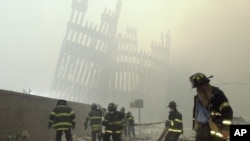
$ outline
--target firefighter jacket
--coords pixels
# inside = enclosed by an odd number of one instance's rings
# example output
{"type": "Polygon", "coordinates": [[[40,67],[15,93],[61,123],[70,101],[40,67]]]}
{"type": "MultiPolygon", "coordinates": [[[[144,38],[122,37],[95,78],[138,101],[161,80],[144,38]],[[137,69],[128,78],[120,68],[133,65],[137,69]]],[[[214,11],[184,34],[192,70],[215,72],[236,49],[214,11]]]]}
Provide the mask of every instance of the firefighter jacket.
{"type": "Polygon", "coordinates": [[[68,130],[73,127],[74,129],[75,125],[75,113],[72,109],[72,108],[65,104],[66,105],[58,105],[54,108],[50,114],[49,119],[49,125],[52,125],[53,128],[57,130],[68,130]]]}
{"type": "Polygon", "coordinates": [[[98,109],[94,109],[96,110],[91,110],[88,114],[86,118],[85,123],[85,124],[89,123],[87,122],[90,121],[90,125],[92,129],[92,131],[101,131],[102,123],[102,119],[103,113],[98,109]]]}
{"type": "Polygon", "coordinates": [[[134,125],[134,117],[131,115],[127,115],[127,117],[126,117],[128,121],[128,125],[134,125]]]}
{"type": "MultiPolygon", "coordinates": [[[[229,130],[230,125],[232,124],[233,112],[233,111],[230,105],[229,106],[229,102],[223,91],[222,91],[217,87],[211,86],[212,88],[212,92],[213,96],[210,101],[208,109],[210,113],[210,117],[208,118],[212,118],[212,120],[220,130],[229,130]]],[[[195,119],[198,113],[195,112],[197,111],[196,109],[197,105],[196,104],[199,99],[198,95],[197,94],[194,98],[193,118],[193,128],[194,128],[196,123],[195,122],[196,119],[195,119]]],[[[210,134],[217,136],[217,135],[220,137],[212,128],[210,134]]]]}
{"type": "Polygon", "coordinates": [[[127,113],[123,111],[119,111],[123,114],[124,114],[125,117],[124,118],[122,121],[123,121],[123,124],[127,124],[128,123],[127,114],[127,113]]]}
{"type": "Polygon", "coordinates": [[[125,118],[125,114],[121,112],[117,111],[115,111],[112,113],[110,112],[106,114],[102,123],[105,127],[105,133],[115,134],[119,134],[122,133],[123,127],[123,119],[125,118]]]}
{"type": "Polygon", "coordinates": [[[175,110],[169,112],[168,120],[165,123],[165,127],[169,128],[168,129],[168,132],[183,133],[183,128],[182,115],[177,109],[173,109],[175,110]]]}

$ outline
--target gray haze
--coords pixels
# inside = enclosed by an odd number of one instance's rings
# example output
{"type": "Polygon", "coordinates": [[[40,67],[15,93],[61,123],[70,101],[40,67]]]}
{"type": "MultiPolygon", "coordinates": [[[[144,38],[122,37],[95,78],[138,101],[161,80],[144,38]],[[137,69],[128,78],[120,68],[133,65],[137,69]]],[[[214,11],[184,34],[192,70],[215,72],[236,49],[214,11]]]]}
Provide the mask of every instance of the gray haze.
{"type": "MultiPolygon", "coordinates": [[[[250,86],[250,67],[249,63],[250,57],[250,7],[250,1],[220,0],[222,1],[210,0],[199,1],[195,0],[135,0],[123,0],[123,5],[118,26],[118,31],[124,32],[128,25],[137,28],[138,32],[139,47],[148,48],[152,40],[158,40],[161,32],[165,32],[169,30],[171,35],[170,64],[170,70],[169,91],[168,95],[170,100],[176,100],[179,106],[180,111],[184,112],[184,115],[191,119],[192,98],[195,93],[191,88],[188,79],[190,75],[196,72],[203,72],[208,75],[214,75],[211,82],[222,89],[226,93],[233,108],[235,116],[240,116],[250,117],[250,112],[248,109],[250,106],[249,100],[250,86]]],[[[0,52],[1,75],[0,84],[1,89],[11,90],[20,92],[24,89],[30,88],[34,94],[47,96],[54,73],[62,41],[65,33],[66,25],[70,15],[71,9],[71,0],[42,0],[38,1],[26,0],[19,1],[13,0],[11,1],[3,1],[0,6],[0,14],[1,18],[0,27],[1,31],[0,52]]],[[[117,1],[113,0],[89,0],[89,13],[86,18],[99,24],[100,15],[104,7],[114,8],[117,1]]],[[[165,107],[159,107],[159,110],[166,110],[165,107]]]]}

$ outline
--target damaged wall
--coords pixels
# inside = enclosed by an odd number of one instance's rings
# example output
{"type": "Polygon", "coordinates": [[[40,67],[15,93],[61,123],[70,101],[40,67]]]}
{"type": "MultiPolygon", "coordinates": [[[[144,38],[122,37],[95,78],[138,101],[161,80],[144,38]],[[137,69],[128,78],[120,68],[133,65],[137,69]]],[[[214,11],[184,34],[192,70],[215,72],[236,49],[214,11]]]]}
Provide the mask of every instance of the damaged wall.
{"type": "MultiPolygon", "coordinates": [[[[7,141],[7,137],[9,133],[14,133],[12,134],[21,135],[24,131],[24,134],[29,134],[29,141],[51,141],[55,140],[55,129],[48,130],[48,121],[49,115],[51,111],[56,105],[57,99],[54,99],[16,92],[3,90],[0,90],[0,131],[0,141],[7,141]]],[[[89,130],[84,130],[84,121],[86,116],[90,109],[89,105],[78,103],[68,101],[68,105],[72,107],[76,114],[76,128],[72,131],[72,135],[78,137],[82,137],[87,134],[89,134],[89,130]]]]}

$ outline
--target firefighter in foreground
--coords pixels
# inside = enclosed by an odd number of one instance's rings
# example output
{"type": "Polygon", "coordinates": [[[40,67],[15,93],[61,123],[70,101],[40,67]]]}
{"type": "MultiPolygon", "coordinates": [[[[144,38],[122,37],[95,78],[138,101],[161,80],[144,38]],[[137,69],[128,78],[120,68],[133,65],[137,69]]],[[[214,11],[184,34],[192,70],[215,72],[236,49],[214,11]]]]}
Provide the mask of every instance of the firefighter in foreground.
{"type": "Polygon", "coordinates": [[[158,139],[157,141],[161,141],[165,134],[166,134],[165,139],[165,141],[177,141],[181,133],[182,135],[183,131],[183,127],[182,118],[182,114],[177,110],[176,105],[177,107],[176,103],[177,102],[171,101],[168,106],[170,109],[168,119],[165,123],[165,127],[162,133],[158,139]]]}
{"type": "Polygon", "coordinates": [[[229,127],[232,123],[233,113],[233,111],[226,96],[225,96],[224,92],[217,87],[212,86],[209,82],[211,77],[208,77],[202,73],[196,73],[189,77],[192,87],[192,88],[196,88],[198,94],[194,96],[193,120],[193,128],[196,132],[196,134],[195,141],[226,141],[229,137],[229,127]]]}
{"type": "Polygon", "coordinates": [[[98,138],[98,141],[101,141],[102,124],[102,115],[103,115],[102,111],[98,109],[97,105],[94,102],[91,106],[91,110],[88,114],[87,116],[84,124],[85,130],[88,128],[88,123],[90,120],[90,124],[92,131],[91,130],[92,137],[92,141],[96,141],[98,138]]]}
{"type": "Polygon", "coordinates": [[[58,100],[56,107],[54,108],[50,114],[49,119],[48,128],[50,129],[52,126],[56,131],[56,141],[61,141],[62,134],[64,131],[66,138],[67,141],[72,141],[71,127],[73,130],[75,127],[75,113],[72,109],[72,108],[68,106],[66,101],[64,100],[58,100]]]}
{"type": "Polygon", "coordinates": [[[117,107],[114,103],[110,103],[108,106],[108,113],[106,114],[102,123],[105,127],[105,132],[103,138],[104,141],[110,141],[111,136],[112,137],[112,141],[121,141],[121,137],[123,130],[123,119],[125,118],[125,114],[120,112],[121,111],[117,111],[117,107]]]}

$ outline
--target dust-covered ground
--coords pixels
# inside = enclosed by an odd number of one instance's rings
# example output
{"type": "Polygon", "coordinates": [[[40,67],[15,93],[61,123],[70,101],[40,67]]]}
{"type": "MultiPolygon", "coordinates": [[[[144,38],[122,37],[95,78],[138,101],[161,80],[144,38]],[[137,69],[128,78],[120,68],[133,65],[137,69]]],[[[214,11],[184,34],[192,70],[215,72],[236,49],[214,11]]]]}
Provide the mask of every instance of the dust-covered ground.
{"type": "MultiPolygon", "coordinates": [[[[149,125],[139,126],[135,126],[136,137],[132,138],[123,136],[123,140],[126,141],[156,141],[158,139],[162,132],[164,128],[164,123],[160,124],[149,125]]],[[[185,127],[184,129],[184,133],[180,136],[179,141],[193,141],[194,139],[194,131],[191,130],[191,127],[185,127]]],[[[74,137],[74,141],[91,141],[91,136],[89,135],[84,136],[86,137],[77,137],[75,134],[74,137]]],[[[164,139],[165,138],[161,139],[164,140],[164,139]]]]}

